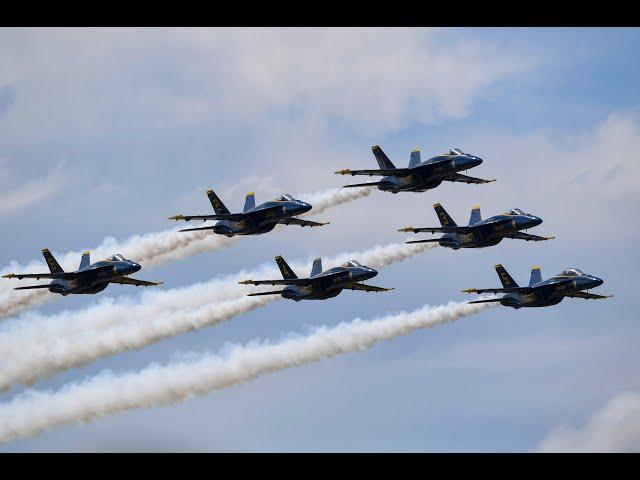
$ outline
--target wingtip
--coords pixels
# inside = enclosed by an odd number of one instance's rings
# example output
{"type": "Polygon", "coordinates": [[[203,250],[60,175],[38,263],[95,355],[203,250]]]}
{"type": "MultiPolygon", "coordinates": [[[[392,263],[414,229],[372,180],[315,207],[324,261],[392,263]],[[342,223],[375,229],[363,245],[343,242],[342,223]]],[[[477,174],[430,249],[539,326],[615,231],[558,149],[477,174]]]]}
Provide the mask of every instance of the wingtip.
{"type": "Polygon", "coordinates": [[[339,174],[344,175],[350,173],[350,169],[344,169],[333,172],[336,174],[339,174]]]}
{"type": "Polygon", "coordinates": [[[477,289],[471,288],[467,289],[461,290],[462,293],[473,293],[477,292],[477,289]]]}
{"type": "Polygon", "coordinates": [[[251,285],[253,282],[253,280],[244,280],[237,283],[240,283],[238,284],[245,285],[251,285]]]}
{"type": "Polygon", "coordinates": [[[1,277],[3,278],[14,278],[16,275],[12,273],[8,274],[6,274],[1,277]]]}
{"type": "Polygon", "coordinates": [[[170,220],[174,220],[177,221],[185,217],[182,215],[175,215],[167,218],[170,220]]]}

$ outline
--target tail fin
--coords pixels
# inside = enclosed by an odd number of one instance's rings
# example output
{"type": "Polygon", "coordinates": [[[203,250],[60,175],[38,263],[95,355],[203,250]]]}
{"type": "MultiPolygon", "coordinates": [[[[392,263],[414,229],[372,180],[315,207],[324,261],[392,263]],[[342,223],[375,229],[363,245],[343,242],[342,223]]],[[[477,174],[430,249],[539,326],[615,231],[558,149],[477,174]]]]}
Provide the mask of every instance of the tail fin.
{"type": "Polygon", "coordinates": [[[214,192],[213,190],[208,190],[207,195],[209,199],[216,214],[219,215],[229,214],[229,211],[219,198],[214,192]]]}
{"type": "Polygon", "coordinates": [[[469,222],[469,226],[473,225],[481,221],[482,219],[481,214],[480,205],[475,205],[472,209],[470,218],[469,222]]]}
{"type": "Polygon", "coordinates": [[[46,261],[51,273],[63,273],[64,271],[53,256],[48,249],[47,250],[46,248],[42,250],[42,253],[46,261]]]}
{"type": "Polygon", "coordinates": [[[313,264],[310,276],[313,276],[318,274],[322,272],[322,263],[321,258],[316,258],[313,262],[313,264]]]}
{"type": "Polygon", "coordinates": [[[246,196],[243,212],[245,212],[255,207],[255,196],[254,192],[249,192],[246,196]]]}
{"type": "Polygon", "coordinates": [[[379,166],[381,170],[388,169],[396,169],[395,165],[393,164],[382,150],[378,145],[372,146],[372,151],[377,161],[379,166]]]}
{"type": "Polygon", "coordinates": [[[417,165],[421,162],[421,157],[420,150],[416,149],[411,152],[411,154],[409,164],[409,168],[413,167],[417,165]]]}
{"type": "Polygon", "coordinates": [[[497,273],[504,288],[514,288],[519,286],[508,273],[504,267],[500,264],[496,264],[495,267],[497,273]]]}
{"type": "Polygon", "coordinates": [[[90,253],[89,251],[85,251],[82,255],[79,267],[79,271],[89,266],[90,264],[90,253]]]}
{"type": "Polygon", "coordinates": [[[439,218],[440,222],[443,227],[450,227],[457,226],[453,220],[440,204],[436,202],[433,206],[439,218]]]}
{"type": "Polygon", "coordinates": [[[529,282],[529,286],[542,282],[542,277],[541,273],[540,266],[533,266],[531,272],[530,280],[529,282]]]}
{"type": "Polygon", "coordinates": [[[281,256],[276,256],[275,259],[277,263],[282,275],[284,279],[294,279],[298,278],[296,274],[294,273],[286,262],[281,256]]]}

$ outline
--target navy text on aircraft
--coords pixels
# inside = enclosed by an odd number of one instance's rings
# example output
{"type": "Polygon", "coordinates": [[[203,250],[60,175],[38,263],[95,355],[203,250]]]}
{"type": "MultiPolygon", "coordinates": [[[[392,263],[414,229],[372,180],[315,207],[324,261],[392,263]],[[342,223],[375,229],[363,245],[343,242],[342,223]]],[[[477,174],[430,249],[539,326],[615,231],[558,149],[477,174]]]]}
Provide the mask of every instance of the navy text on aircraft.
{"type": "Polygon", "coordinates": [[[453,149],[447,154],[438,155],[425,161],[421,161],[420,150],[415,150],[411,152],[408,168],[396,168],[379,146],[375,145],[372,150],[380,169],[362,170],[343,169],[334,173],[344,175],[357,175],[382,176],[381,181],[347,185],[343,187],[377,186],[379,190],[395,193],[402,192],[423,192],[437,187],[444,181],[482,184],[495,181],[495,179],[487,180],[468,176],[458,173],[479,166],[483,162],[479,157],[464,153],[458,149],[453,149]]]}
{"type": "Polygon", "coordinates": [[[246,280],[238,283],[242,284],[261,285],[265,284],[272,285],[285,285],[284,290],[271,291],[249,294],[249,296],[272,295],[279,294],[285,298],[297,301],[304,300],[323,300],[337,296],[343,289],[360,290],[370,292],[377,292],[393,290],[392,288],[385,288],[363,284],[361,282],[376,276],[378,272],[371,268],[362,265],[355,260],[351,260],[342,265],[323,271],[320,257],[314,260],[310,276],[306,278],[298,278],[282,257],[278,256],[276,260],[284,279],[268,280],[246,280]]]}
{"type": "Polygon", "coordinates": [[[19,274],[8,274],[2,277],[7,278],[33,278],[37,279],[44,278],[52,279],[50,284],[18,287],[14,290],[41,289],[47,289],[51,292],[65,296],[71,294],[95,294],[105,289],[111,283],[140,286],[152,286],[159,285],[163,282],[152,282],[130,278],[129,275],[140,270],[141,266],[137,263],[127,259],[118,254],[92,264],[90,262],[90,252],[83,252],[78,270],[70,272],[65,272],[58,263],[48,249],[43,249],[42,252],[51,273],[19,274]]]}
{"type": "Polygon", "coordinates": [[[307,226],[314,227],[328,224],[304,220],[295,217],[311,210],[312,206],[287,194],[283,195],[277,199],[256,206],[254,192],[247,194],[243,211],[239,213],[231,213],[212,190],[208,190],[207,194],[215,213],[207,215],[177,215],[169,218],[173,220],[183,220],[187,221],[194,220],[219,220],[216,225],[179,230],[182,231],[212,230],[214,233],[231,237],[237,235],[255,235],[265,233],[274,229],[277,224],[307,226]]]}
{"type": "Polygon", "coordinates": [[[473,207],[468,226],[458,226],[439,203],[433,205],[442,227],[406,227],[398,230],[402,232],[417,232],[445,233],[442,237],[435,239],[428,239],[407,241],[406,243],[424,243],[429,242],[438,243],[442,246],[456,250],[460,248],[481,248],[496,245],[504,238],[509,238],[530,241],[542,241],[555,238],[532,235],[521,231],[537,226],[542,223],[542,219],[516,208],[512,209],[507,212],[482,220],[479,204],[473,207]]]}
{"type": "Polygon", "coordinates": [[[494,267],[504,288],[470,289],[462,291],[468,293],[506,293],[503,297],[495,299],[488,299],[469,302],[470,303],[480,303],[497,302],[504,306],[515,308],[530,307],[544,307],[558,304],[566,297],[598,300],[611,297],[613,295],[601,295],[588,293],[587,290],[603,285],[603,280],[594,276],[586,274],[576,268],[569,268],[546,280],[542,280],[540,267],[535,265],[532,269],[529,284],[525,287],[520,287],[507,272],[502,265],[498,264],[494,267]]]}

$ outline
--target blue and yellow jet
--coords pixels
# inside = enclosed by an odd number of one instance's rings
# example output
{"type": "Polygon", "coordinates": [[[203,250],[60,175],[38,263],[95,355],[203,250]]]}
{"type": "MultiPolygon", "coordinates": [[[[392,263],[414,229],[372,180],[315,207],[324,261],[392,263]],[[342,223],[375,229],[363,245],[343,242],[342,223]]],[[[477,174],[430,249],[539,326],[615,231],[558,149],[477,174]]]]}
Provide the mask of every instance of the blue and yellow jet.
{"type": "Polygon", "coordinates": [[[544,307],[558,304],[566,297],[598,300],[612,297],[614,295],[602,295],[592,294],[585,291],[603,285],[603,280],[594,276],[586,274],[576,268],[569,268],[546,280],[542,280],[540,267],[535,265],[532,269],[529,284],[525,287],[520,287],[507,272],[502,265],[498,263],[495,267],[497,273],[504,288],[472,289],[461,290],[466,293],[506,293],[503,297],[495,299],[488,299],[469,302],[470,303],[484,303],[497,302],[504,306],[512,307],[516,309],[524,307],[544,307]]]}
{"type": "Polygon", "coordinates": [[[368,170],[353,170],[347,169],[336,171],[335,174],[348,175],[357,175],[380,176],[384,177],[380,181],[367,183],[345,185],[344,188],[371,186],[377,186],[379,190],[395,193],[402,192],[423,192],[437,187],[444,181],[481,184],[495,181],[495,179],[487,180],[463,175],[458,173],[480,165],[483,161],[479,157],[464,153],[458,149],[453,149],[447,154],[438,155],[422,162],[419,149],[411,152],[408,168],[396,168],[379,146],[375,145],[372,150],[380,168],[368,170]]]}
{"type": "Polygon", "coordinates": [[[177,215],[168,218],[172,220],[182,220],[186,221],[195,220],[219,220],[215,225],[203,227],[185,229],[179,230],[183,232],[188,231],[211,230],[215,233],[232,237],[236,235],[255,235],[265,233],[274,229],[277,224],[307,226],[311,227],[322,226],[328,224],[299,219],[295,217],[311,210],[311,205],[286,194],[274,200],[255,206],[255,194],[251,192],[246,195],[243,213],[231,213],[212,190],[208,190],[207,194],[215,213],[214,215],[177,215]]]}
{"type": "Polygon", "coordinates": [[[305,300],[323,300],[337,296],[344,289],[372,292],[389,291],[393,288],[385,288],[363,284],[361,282],[376,276],[378,272],[371,268],[362,265],[355,260],[351,260],[342,265],[323,271],[320,257],[314,260],[310,276],[302,279],[297,276],[281,256],[274,257],[283,276],[283,280],[245,280],[238,283],[249,285],[287,285],[283,290],[254,293],[248,296],[277,295],[296,301],[305,300]]]}
{"type": "Polygon", "coordinates": [[[162,284],[164,282],[152,282],[130,278],[129,275],[140,270],[141,266],[134,261],[126,259],[121,254],[116,254],[104,260],[91,264],[89,251],[83,253],[78,270],[70,272],[65,272],[48,249],[43,249],[42,252],[51,273],[19,274],[7,274],[2,278],[15,278],[19,279],[28,278],[48,278],[53,280],[49,284],[19,287],[14,290],[47,289],[51,292],[65,296],[71,294],[94,294],[106,289],[109,283],[114,283],[139,286],[153,286],[162,284]]]}
{"type": "Polygon", "coordinates": [[[555,238],[532,235],[521,231],[537,226],[542,223],[542,219],[516,208],[512,209],[507,212],[482,220],[479,204],[473,207],[468,226],[458,226],[440,204],[437,203],[433,205],[442,227],[407,227],[399,229],[400,232],[417,232],[445,233],[442,237],[435,239],[428,239],[408,241],[405,243],[425,243],[429,242],[438,243],[442,246],[456,250],[460,248],[481,248],[496,245],[505,238],[519,239],[529,241],[543,241],[555,238]]]}

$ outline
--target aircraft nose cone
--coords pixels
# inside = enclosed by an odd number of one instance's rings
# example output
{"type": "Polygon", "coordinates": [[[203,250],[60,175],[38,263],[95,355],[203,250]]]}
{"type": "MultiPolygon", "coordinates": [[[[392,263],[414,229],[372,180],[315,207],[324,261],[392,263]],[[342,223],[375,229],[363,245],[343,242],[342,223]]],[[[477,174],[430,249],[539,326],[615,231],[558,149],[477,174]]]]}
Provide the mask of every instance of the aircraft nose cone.
{"type": "Polygon", "coordinates": [[[595,286],[599,286],[603,284],[604,282],[603,280],[597,277],[593,277],[595,286]]]}
{"type": "Polygon", "coordinates": [[[542,219],[541,218],[536,216],[530,215],[530,222],[532,226],[537,226],[541,224],[542,223],[542,219]]]}
{"type": "Polygon", "coordinates": [[[465,160],[464,165],[465,163],[466,168],[472,168],[482,164],[483,160],[478,157],[473,157],[473,156],[465,160]]]}
{"type": "Polygon", "coordinates": [[[305,202],[301,202],[301,208],[302,212],[308,212],[312,207],[311,205],[305,202]]]}

